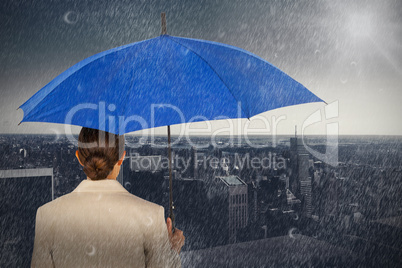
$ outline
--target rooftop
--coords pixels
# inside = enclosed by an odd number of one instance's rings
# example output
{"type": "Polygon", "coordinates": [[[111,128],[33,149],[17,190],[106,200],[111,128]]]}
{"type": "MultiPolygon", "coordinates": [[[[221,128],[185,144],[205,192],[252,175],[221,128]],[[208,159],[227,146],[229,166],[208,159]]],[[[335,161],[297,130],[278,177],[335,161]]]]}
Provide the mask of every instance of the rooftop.
{"type": "Polygon", "coordinates": [[[291,267],[316,264],[331,264],[331,262],[338,262],[336,266],[353,262],[357,256],[343,248],[336,247],[324,241],[321,241],[314,238],[297,234],[270,238],[216,247],[192,251],[185,251],[181,253],[183,267],[291,267]]]}
{"type": "Polygon", "coordinates": [[[246,185],[238,176],[234,176],[232,176],[234,175],[230,176],[216,177],[220,179],[229,186],[246,185]]]}
{"type": "Polygon", "coordinates": [[[402,216],[395,216],[397,217],[393,217],[381,219],[374,221],[375,222],[376,222],[387,225],[398,228],[402,229],[402,216]]]}

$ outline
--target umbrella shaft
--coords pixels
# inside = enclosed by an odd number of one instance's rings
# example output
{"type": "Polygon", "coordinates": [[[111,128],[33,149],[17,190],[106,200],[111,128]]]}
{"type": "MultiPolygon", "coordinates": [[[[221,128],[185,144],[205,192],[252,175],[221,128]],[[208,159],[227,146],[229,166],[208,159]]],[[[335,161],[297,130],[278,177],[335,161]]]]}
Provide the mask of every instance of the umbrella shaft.
{"type": "Polygon", "coordinates": [[[172,226],[174,232],[175,221],[174,219],[173,206],[173,202],[172,183],[172,161],[171,146],[171,142],[170,125],[167,126],[168,136],[168,149],[169,167],[169,210],[170,208],[169,217],[170,217],[172,221],[172,226]]]}

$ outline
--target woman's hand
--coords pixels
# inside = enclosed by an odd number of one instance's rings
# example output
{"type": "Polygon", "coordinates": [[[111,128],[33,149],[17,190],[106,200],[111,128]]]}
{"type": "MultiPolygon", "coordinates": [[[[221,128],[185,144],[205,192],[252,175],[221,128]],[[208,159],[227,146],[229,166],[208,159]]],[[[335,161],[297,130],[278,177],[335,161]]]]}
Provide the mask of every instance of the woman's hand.
{"type": "Polygon", "coordinates": [[[172,222],[170,218],[169,216],[166,221],[167,225],[169,239],[172,249],[176,250],[179,254],[181,250],[181,249],[184,244],[185,238],[182,231],[176,228],[174,232],[172,230],[172,222]]]}

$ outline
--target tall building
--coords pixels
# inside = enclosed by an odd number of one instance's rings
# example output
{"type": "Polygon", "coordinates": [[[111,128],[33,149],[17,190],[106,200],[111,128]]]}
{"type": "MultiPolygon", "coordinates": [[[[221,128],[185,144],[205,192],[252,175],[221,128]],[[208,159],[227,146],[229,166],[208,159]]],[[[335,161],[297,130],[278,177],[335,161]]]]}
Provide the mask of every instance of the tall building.
{"type": "Polygon", "coordinates": [[[197,179],[196,176],[197,173],[198,175],[197,168],[197,148],[194,146],[192,146],[190,150],[189,159],[190,157],[189,165],[185,173],[188,176],[186,177],[191,177],[195,179],[197,179]]]}
{"type": "Polygon", "coordinates": [[[194,179],[198,179],[198,164],[197,151],[197,147],[193,146],[191,149],[191,160],[190,175],[192,172],[192,175],[194,179]]]}
{"type": "Polygon", "coordinates": [[[308,177],[307,180],[302,180],[300,181],[301,187],[301,193],[303,200],[303,211],[302,211],[305,216],[311,218],[312,214],[312,192],[311,177],[308,177]]]}
{"type": "Polygon", "coordinates": [[[9,191],[17,191],[18,195],[22,195],[25,189],[30,192],[34,189],[44,192],[40,193],[45,197],[39,199],[46,199],[46,202],[50,201],[54,199],[54,183],[53,168],[37,168],[35,169],[14,169],[0,170],[0,177],[2,184],[1,190],[5,192],[1,196],[2,199],[13,194],[9,191]]]}
{"type": "Polygon", "coordinates": [[[193,151],[194,155],[193,154],[194,162],[194,179],[200,179],[208,182],[209,176],[208,177],[209,164],[207,155],[205,151],[197,150],[195,147],[193,151]]]}
{"type": "Polygon", "coordinates": [[[297,193],[298,189],[299,189],[298,180],[298,161],[297,142],[297,138],[290,138],[290,164],[291,170],[290,177],[289,188],[293,193],[297,193]]]}
{"type": "Polygon", "coordinates": [[[215,178],[216,182],[222,186],[224,193],[227,198],[226,203],[228,211],[227,218],[222,215],[225,221],[227,220],[227,227],[228,243],[235,243],[238,229],[246,227],[248,219],[248,205],[247,184],[238,177],[236,176],[221,176],[215,178]]]}
{"type": "Polygon", "coordinates": [[[34,232],[34,227],[37,209],[54,198],[53,168],[39,168],[37,169],[22,169],[0,170],[0,211],[1,219],[0,224],[2,240],[2,256],[0,259],[0,267],[29,267],[33,248],[34,232]]]}
{"type": "Polygon", "coordinates": [[[250,199],[249,199],[251,202],[250,207],[249,205],[251,211],[250,212],[250,222],[253,223],[257,222],[258,218],[258,197],[257,199],[258,192],[257,185],[255,181],[252,181],[248,184],[250,184],[250,199]]]}
{"type": "Polygon", "coordinates": [[[307,217],[311,217],[312,209],[312,185],[311,178],[309,170],[310,166],[310,156],[303,144],[297,137],[295,137],[290,139],[290,153],[292,174],[291,175],[291,184],[290,188],[293,193],[297,193],[303,201],[303,205],[302,210],[303,215],[307,217]]]}

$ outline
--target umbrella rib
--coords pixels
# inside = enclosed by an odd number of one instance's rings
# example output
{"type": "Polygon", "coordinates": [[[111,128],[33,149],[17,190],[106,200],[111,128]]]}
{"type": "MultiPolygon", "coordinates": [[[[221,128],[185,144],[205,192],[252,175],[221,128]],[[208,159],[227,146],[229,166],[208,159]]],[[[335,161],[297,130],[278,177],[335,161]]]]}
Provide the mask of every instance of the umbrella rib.
{"type": "MultiPolygon", "coordinates": [[[[200,55],[199,54],[188,47],[176,41],[171,38],[168,39],[178,44],[183,47],[184,47],[193,53],[197,56],[208,65],[210,69],[214,72],[224,85],[229,91],[230,93],[236,101],[238,103],[239,103],[238,99],[235,97],[233,93],[229,87],[222,78],[219,74],[220,73],[216,72],[214,68],[200,55]]],[[[243,112],[247,117],[249,119],[250,117],[248,113],[245,112],[241,104],[240,107],[243,112]]]]}

